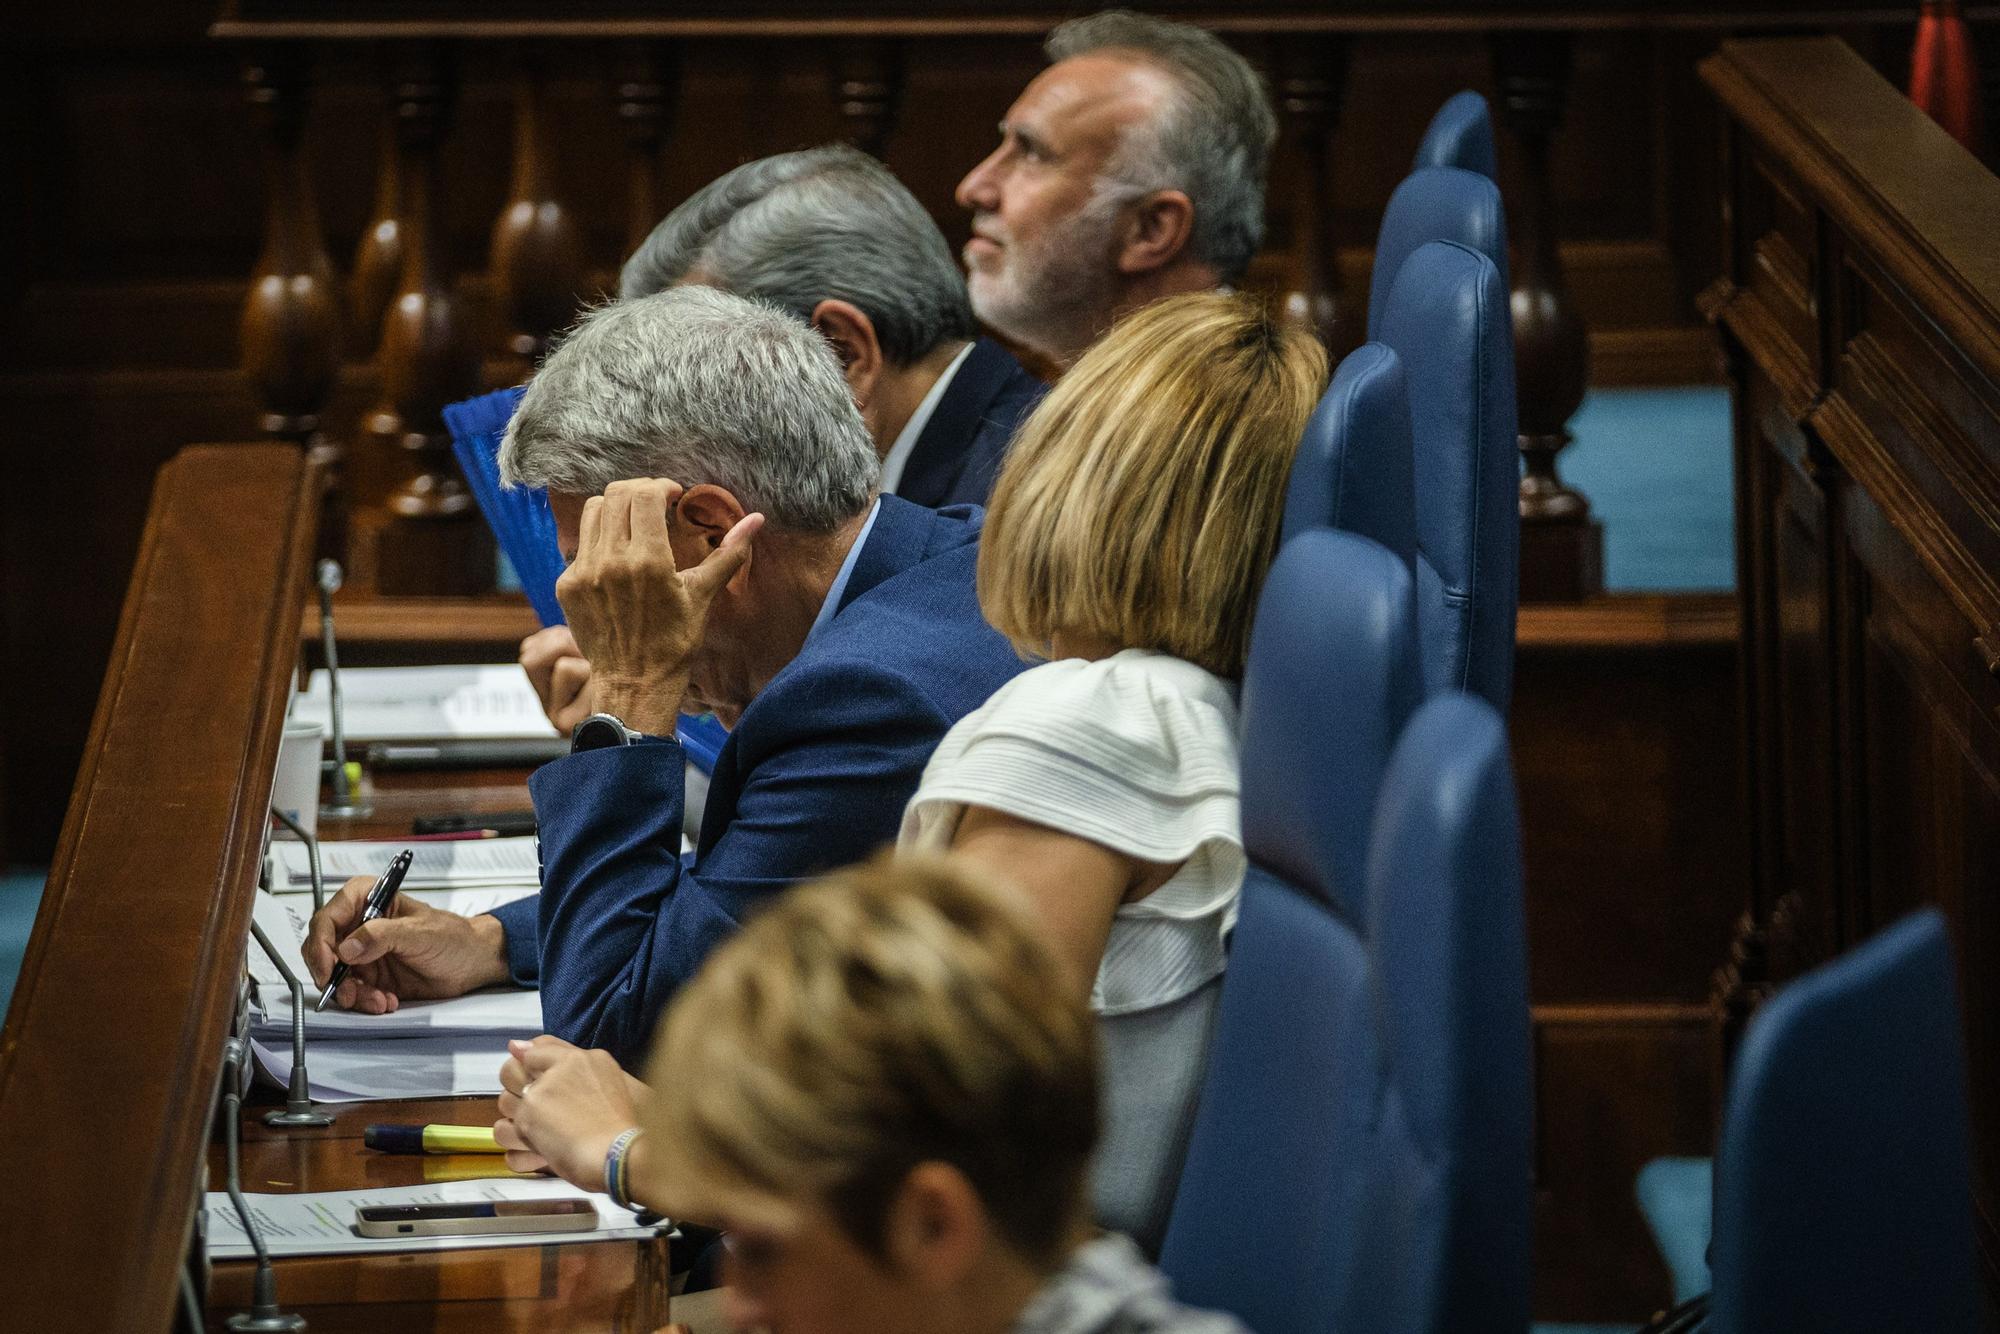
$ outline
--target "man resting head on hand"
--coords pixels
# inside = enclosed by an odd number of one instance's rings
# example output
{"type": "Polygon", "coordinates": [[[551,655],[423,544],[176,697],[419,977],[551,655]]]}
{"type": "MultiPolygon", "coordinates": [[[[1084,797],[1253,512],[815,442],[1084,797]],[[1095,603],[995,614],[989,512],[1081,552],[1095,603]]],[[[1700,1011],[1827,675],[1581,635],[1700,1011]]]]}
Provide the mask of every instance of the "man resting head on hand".
{"type": "Polygon", "coordinates": [[[357,927],[367,882],[353,881],[312,921],[307,958],[322,985],[337,956],[354,968],[337,1001],[370,1012],[503,981],[542,986],[545,1027],[558,1036],[634,1056],[673,992],[747,913],[796,881],[894,840],[903,808],[941,735],[1025,665],[980,614],[974,586],[979,510],[931,511],[875,491],[878,460],[831,347],[805,324],[768,306],[691,285],[593,311],[544,363],[510,426],[500,457],[504,482],[547,487],[569,567],[556,590],[592,673],[595,716],[578,731],[575,754],[544,767],[529,782],[542,835],[543,894],[470,920],[401,898],[393,915],[357,927]],[[672,735],[677,711],[712,711],[734,730],[715,767],[697,849],[686,865],[679,854],[685,757],[672,735]]]}

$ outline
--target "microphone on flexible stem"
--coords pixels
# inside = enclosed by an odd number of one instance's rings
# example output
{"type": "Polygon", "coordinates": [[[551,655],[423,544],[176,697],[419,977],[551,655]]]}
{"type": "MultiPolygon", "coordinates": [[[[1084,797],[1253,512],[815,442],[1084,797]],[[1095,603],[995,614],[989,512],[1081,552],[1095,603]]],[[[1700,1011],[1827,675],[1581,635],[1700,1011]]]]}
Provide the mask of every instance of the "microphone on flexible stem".
{"type": "Polygon", "coordinates": [[[284,978],[290,992],[292,1015],[292,1057],[286,1109],[267,1112],[263,1121],[268,1127],[324,1127],[333,1124],[333,1115],[314,1108],[309,1093],[310,1086],[306,1063],[305,1024],[305,1002],[302,984],[260,926],[253,920],[251,930],[256,941],[284,978]]]}
{"type": "Polygon", "coordinates": [[[342,585],[343,573],[339,564],[331,559],[322,559],[316,567],[316,582],[319,594],[323,651],[328,676],[330,728],[334,754],[333,799],[322,808],[322,814],[334,818],[354,818],[369,814],[368,809],[360,804],[349,777],[343,722],[343,703],[337,659],[332,596],[342,585]]]}
{"type": "Polygon", "coordinates": [[[245,1056],[244,1039],[232,1036],[224,1045],[223,1094],[226,1147],[226,1190],[256,1257],[252,1309],[229,1317],[227,1327],[238,1334],[294,1334],[307,1328],[304,1316],[284,1313],[278,1307],[275,1291],[275,1271],[259,1228],[242,1192],[240,1137],[241,1101],[239,1082],[245,1056]]]}
{"type": "Polygon", "coordinates": [[[273,805],[270,812],[307,848],[310,884],[316,914],[324,909],[324,883],[319,845],[316,835],[304,829],[302,825],[278,806],[273,805]]]}

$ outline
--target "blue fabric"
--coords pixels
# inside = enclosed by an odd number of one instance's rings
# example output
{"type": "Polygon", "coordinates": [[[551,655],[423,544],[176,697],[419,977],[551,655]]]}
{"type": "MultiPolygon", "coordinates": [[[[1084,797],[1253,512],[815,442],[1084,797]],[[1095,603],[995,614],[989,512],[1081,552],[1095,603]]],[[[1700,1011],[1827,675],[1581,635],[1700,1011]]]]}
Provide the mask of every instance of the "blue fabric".
{"type": "Polygon", "coordinates": [[[1253,631],[1241,699],[1242,815],[1246,845],[1277,875],[1335,908],[1348,923],[1361,921],[1368,829],[1383,770],[1404,723],[1421,698],[1409,572],[1399,559],[1378,544],[1353,534],[1320,528],[1286,541],[1265,582],[1253,631]]]}
{"type": "MultiPolygon", "coordinates": [[[[1319,1334],[1328,1330],[1434,1334],[1468,1330],[1523,1331],[1529,1324],[1530,1146],[1529,1018],[1517,825],[1502,722],[1484,701],[1452,693],[1422,707],[1396,747],[1375,813],[1365,917],[1354,921],[1271,870],[1261,841],[1245,826],[1252,868],[1246,879],[1202,1102],[1161,1262],[1182,1301],[1230,1311],[1261,1334],[1319,1334]]],[[[1329,694],[1298,726],[1321,729],[1340,708],[1329,694]]],[[[1256,758],[1246,737],[1246,778],[1256,758]]]]}
{"type": "Polygon", "coordinates": [[[985,505],[1018,426],[1047,393],[1047,386],[1031,374],[1003,346],[985,337],[979,338],[943,393],[913,448],[897,486],[897,494],[913,503],[938,508],[962,504],[985,505]]]}
{"type": "Polygon", "coordinates": [[[1343,358],[1304,432],[1289,474],[1283,526],[1283,541],[1316,527],[1330,527],[1369,537],[1403,559],[1414,571],[1417,551],[1414,504],[1413,457],[1409,410],[1400,358],[1386,345],[1369,342],[1343,358]]]}
{"type": "Polygon", "coordinates": [[[1732,591],[1736,585],[1735,566],[1732,431],[1728,390],[1718,385],[1666,388],[1592,389],[1569,424],[1575,442],[1560,455],[1561,476],[1588,497],[1593,513],[1604,525],[1604,578],[1607,589],[1732,591]]]}
{"type": "Polygon", "coordinates": [[[1428,126],[1415,156],[1413,167],[1440,166],[1461,168],[1497,181],[1497,156],[1490,112],[1485,98],[1467,89],[1445,101],[1428,126]]]}
{"type": "Polygon", "coordinates": [[[744,710],[715,767],[696,851],[685,864],[677,852],[683,816],[682,747],[670,740],[587,752],[547,764],[529,780],[540,828],[544,888],[538,900],[499,910],[515,961],[524,933],[537,939],[543,1018],[550,1033],[637,1061],[671,995],[745,915],[800,879],[862,859],[896,837],[904,807],[942,733],[1027,665],[981,617],[973,587],[981,512],[968,506],[936,513],[886,495],[835,619],[744,710]]]}
{"type": "Polygon", "coordinates": [[[458,462],[472,492],[532,607],[544,626],[565,622],[555,594],[555,582],[565,565],[556,542],[556,528],[545,491],[539,488],[501,488],[497,455],[508,424],[526,391],[515,386],[449,405],[442,411],[458,462]]]}
{"type": "Polygon", "coordinates": [[[1891,1329],[1947,1334],[1983,1329],[1973,1215],[1967,1094],[1953,962],[1943,917],[1924,908],[1785,988],[1753,1015],[1733,1069],[1716,1163],[1711,1328],[1718,1334],[1810,1329],[1817,1334],[1868,1334],[1891,1329]]]}
{"type": "Polygon", "coordinates": [[[1506,217],[1497,185],[1487,176],[1453,167],[1423,167],[1412,172],[1393,192],[1379,227],[1370,280],[1368,337],[1381,340],[1386,307],[1397,277],[1410,256],[1431,242],[1450,241],[1484,254],[1496,266],[1503,296],[1509,291],[1506,217]]]}
{"type": "Polygon", "coordinates": [[[1713,1201],[1713,1159],[1669,1157],[1651,1160],[1640,1170],[1635,1187],[1638,1204],[1670,1273],[1677,1305],[1713,1288],[1706,1256],[1712,1233],[1713,1201]]]}
{"type": "Polygon", "coordinates": [[[1417,617],[1428,694],[1452,688],[1476,693],[1504,712],[1511,693],[1519,571],[1519,465],[1511,319],[1504,279],[1488,257],[1455,242],[1431,242],[1416,251],[1397,274],[1378,335],[1402,360],[1410,406],[1418,542],[1417,617]]]}

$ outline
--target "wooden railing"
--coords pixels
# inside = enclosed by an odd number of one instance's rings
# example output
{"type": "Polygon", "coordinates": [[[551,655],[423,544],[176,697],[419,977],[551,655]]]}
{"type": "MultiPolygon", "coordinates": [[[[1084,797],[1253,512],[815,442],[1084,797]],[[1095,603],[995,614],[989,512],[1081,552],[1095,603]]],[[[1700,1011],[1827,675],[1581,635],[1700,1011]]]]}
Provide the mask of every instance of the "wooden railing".
{"type": "Polygon", "coordinates": [[[166,1330],[205,1181],[205,1153],[224,1044],[234,1013],[282,723],[298,656],[298,626],[310,570],[319,475],[300,450],[282,445],[192,446],[161,470],[87,749],[0,1044],[0,1130],[13,1158],[0,1223],[0,1252],[13,1258],[6,1300],[8,1329],[166,1330]]]}
{"type": "MultiPolygon", "coordinates": [[[[449,401],[518,379],[583,298],[603,290],[621,255],[588,253],[577,201],[559,197],[543,110],[551,55],[594,62],[603,86],[601,133],[623,136],[628,179],[619,236],[634,245],[669,205],[657,182],[677,125],[707,124],[707,115],[679,113],[679,70],[698,66],[719,42],[805,45],[823,53],[825,88],[848,140],[879,156],[896,140],[908,76],[942,41],[1039,36],[1063,15],[1046,5],[944,3],[593,4],[548,11],[518,3],[329,3],[322,0],[233,0],[213,32],[244,50],[270,157],[267,241],[245,315],[244,357],[272,435],[314,443],[334,479],[325,531],[345,552],[358,593],[468,595],[490,586],[493,554],[445,446],[439,411],[449,401]],[[300,130],[315,65],[354,50],[388,50],[388,125],[373,214],[342,285],[319,234],[300,130]],[[440,150],[451,130],[458,69],[469,59],[508,70],[515,122],[511,177],[480,283],[445,270],[438,241],[440,150]],[[352,440],[330,440],[320,424],[342,362],[373,357],[379,399],[352,440]]],[[[1600,538],[1583,499],[1560,481],[1555,463],[1589,378],[1587,333],[1561,264],[1551,160],[1570,88],[1572,39],[1577,30],[1752,28],[1767,24],[1895,22],[1907,17],[1897,6],[1834,3],[1805,14],[1777,0],[1738,5],[1725,13],[1663,11],[1636,1],[1544,7],[1438,3],[1380,6],[1263,0],[1248,4],[1156,4],[1148,7],[1214,26],[1267,66],[1283,125],[1285,250],[1265,257],[1252,276],[1342,352],[1362,336],[1337,251],[1373,237],[1337,237],[1331,224],[1341,109],[1356,35],[1438,32],[1489,36],[1498,117],[1522,187],[1511,195],[1522,446],[1530,465],[1523,495],[1525,595],[1562,601],[1597,591],[1600,538]]]]}
{"type": "Polygon", "coordinates": [[[1992,908],[2000,887],[2000,250],[1993,237],[2000,181],[1836,40],[1728,43],[1701,71],[1724,105],[1725,267],[1705,301],[1723,330],[1736,386],[1737,522],[1743,601],[1744,712],[1756,853],[1753,901],[1719,1000],[1738,1019],[1775,983],[1835,954],[1919,904],[1938,904],[1950,919],[1959,960],[1972,1089],[1978,1201],[1990,1276],[2000,1276],[2000,922],[1992,908]]]}

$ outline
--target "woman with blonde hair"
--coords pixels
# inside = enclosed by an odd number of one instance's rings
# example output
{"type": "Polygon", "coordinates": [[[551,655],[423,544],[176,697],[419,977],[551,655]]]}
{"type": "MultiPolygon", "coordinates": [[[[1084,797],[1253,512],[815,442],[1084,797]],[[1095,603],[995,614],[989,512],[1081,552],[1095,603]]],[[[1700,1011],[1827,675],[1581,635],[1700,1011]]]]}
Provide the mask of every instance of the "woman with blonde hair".
{"type": "MultiPolygon", "coordinates": [[[[950,850],[1008,880],[1026,895],[1045,940],[1097,1017],[1104,1053],[1104,1131],[1093,1176],[1094,1217],[1157,1253],[1185,1153],[1244,869],[1238,802],[1237,697],[1257,595],[1276,551],[1290,461],[1327,373],[1320,344],[1248,296],[1208,293],[1165,299],[1126,318],[1078,361],[1023,427],[996,484],[977,570],[982,610],[1026,655],[1047,660],[1012,680],[944,736],[906,811],[899,847],[950,850]]],[[[594,1184],[592,1159],[623,1114],[604,1107],[570,1116],[550,1097],[530,1117],[503,1124],[503,1141],[522,1145],[521,1166],[547,1160],[582,1184],[594,1184]]],[[[527,1076],[517,1057],[504,1072],[503,1113],[512,1117],[527,1076]]]]}

